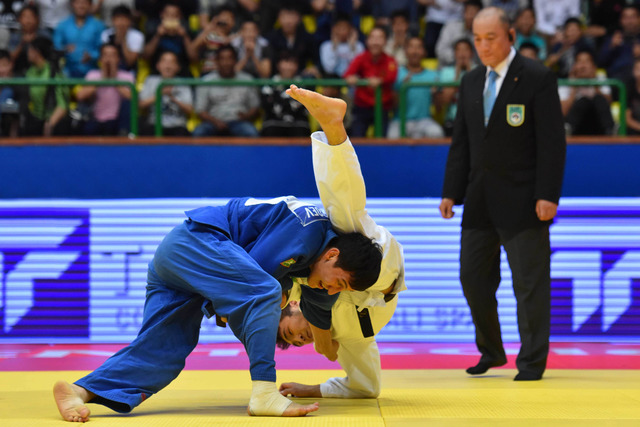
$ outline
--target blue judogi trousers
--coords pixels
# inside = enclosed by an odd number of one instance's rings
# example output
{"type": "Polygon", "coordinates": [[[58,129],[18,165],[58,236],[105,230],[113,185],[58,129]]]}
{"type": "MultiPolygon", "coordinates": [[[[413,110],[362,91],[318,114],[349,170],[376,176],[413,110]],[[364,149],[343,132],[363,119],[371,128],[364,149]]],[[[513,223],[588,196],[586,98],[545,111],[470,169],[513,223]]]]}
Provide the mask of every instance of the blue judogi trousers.
{"type": "Polygon", "coordinates": [[[276,381],[274,354],[278,324],[280,319],[281,285],[275,278],[266,273],[244,249],[216,229],[187,220],[168,234],[159,246],[149,266],[147,290],[141,330],[135,340],[110,358],[98,369],[74,383],[96,394],[91,403],[102,404],[118,412],[129,412],[143,401],[169,384],[184,368],[185,360],[195,347],[198,341],[204,305],[211,301],[217,314],[228,319],[228,324],[235,335],[244,345],[250,361],[251,380],[276,381]]]}

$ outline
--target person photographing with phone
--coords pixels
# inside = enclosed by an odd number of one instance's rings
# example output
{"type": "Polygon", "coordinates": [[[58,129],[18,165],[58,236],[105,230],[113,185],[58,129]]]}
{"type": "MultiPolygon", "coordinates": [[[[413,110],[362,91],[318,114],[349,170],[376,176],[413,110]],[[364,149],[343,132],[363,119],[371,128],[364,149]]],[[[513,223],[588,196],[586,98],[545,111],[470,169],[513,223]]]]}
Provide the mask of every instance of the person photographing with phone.
{"type": "MultiPolygon", "coordinates": [[[[179,59],[181,71],[181,77],[190,77],[189,65],[197,61],[197,53],[192,47],[191,37],[188,32],[185,25],[180,7],[175,2],[169,1],[164,6],[160,14],[161,22],[156,29],[151,30],[145,35],[146,41],[142,57],[155,67],[160,57],[163,52],[168,51],[174,52],[179,59]]],[[[157,74],[157,70],[154,70],[154,74],[157,74]]]]}

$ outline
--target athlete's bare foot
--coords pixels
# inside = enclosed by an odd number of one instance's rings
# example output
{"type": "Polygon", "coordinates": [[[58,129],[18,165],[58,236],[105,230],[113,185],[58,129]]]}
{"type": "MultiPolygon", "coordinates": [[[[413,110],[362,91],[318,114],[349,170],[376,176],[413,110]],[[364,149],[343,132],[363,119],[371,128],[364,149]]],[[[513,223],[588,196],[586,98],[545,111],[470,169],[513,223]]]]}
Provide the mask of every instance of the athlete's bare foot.
{"type": "Polygon", "coordinates": [[[319,408],[319,402],[314,402],[313,404],[303,405],[298,404],[294,402],[283,412],[282,416],[287,417],[295,417],[304,416],[309,413],[317,411],[319,408]]]}
{"type": "Polygon", "coordinates": [[[54,397],[60,413],[66,421],[75,422],[85,422],[89,420],[90,411],[85,404],[95,395],[85,389],[74,384],[70,384],[64,381],[58,381],[54,386],[53,391],[54,397]]]}
{"type": "Polygon", "coordinates": [[[347,137],[343,122],[347,106],[346,102],[340,99],[328,97],[313,91],[299,88],[295,85],[291,85],[286,91],[286,93],[304,105],[312,116],[317,120],[325,133],[331,145],[336,145],[345,141],[347,137]]]}
{"type": "MultiPolygon", "coordinates": [[[[302,405],[292,402],[285,410],[280,416],[285,417],[299,417],[304,416],[309,413],[317,411],[319,408],[319,403],[315,402],[312,404],[302,405]]],[[[253,413],[249,407],[247,407],[247,412],[251,417],[257,415],[253,413]]]]}

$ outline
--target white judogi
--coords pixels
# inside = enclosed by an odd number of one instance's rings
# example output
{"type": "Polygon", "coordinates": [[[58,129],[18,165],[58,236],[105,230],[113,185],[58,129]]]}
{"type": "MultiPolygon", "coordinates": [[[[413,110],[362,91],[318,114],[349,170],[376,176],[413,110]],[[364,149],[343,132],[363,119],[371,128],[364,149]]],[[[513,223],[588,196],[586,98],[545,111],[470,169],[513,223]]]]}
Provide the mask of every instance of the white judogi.
{"type": "Polygon", "coordinates": [[[356,310],[356,306],[361,310],[367,307],[375,335],[389,322],[396,308],[398,296],[386,303],[381,292],[395,283],[392,293],[398,293],[406,289],[404,281],[404,261],[402,247],[388,230],[376,224],[367,212],[365,186],[357,156],[349,139],[337,146],[329,146],[324,132],[315,132],[312,136],[312,146],[314,173],[321,200],[334,228],[343,232],[358,231],[375,240],[384,249],[380,275],[377,282],[365,292],[341,292],[338,300],[332,308],[332,338],[339,342],[338,361],[347,374],[345,378],[331,378],[321,385],[322,397],[361,398],[375,398],[380,394],[381,371],[379,351],[374,337],[364,338],[356,310]]]}

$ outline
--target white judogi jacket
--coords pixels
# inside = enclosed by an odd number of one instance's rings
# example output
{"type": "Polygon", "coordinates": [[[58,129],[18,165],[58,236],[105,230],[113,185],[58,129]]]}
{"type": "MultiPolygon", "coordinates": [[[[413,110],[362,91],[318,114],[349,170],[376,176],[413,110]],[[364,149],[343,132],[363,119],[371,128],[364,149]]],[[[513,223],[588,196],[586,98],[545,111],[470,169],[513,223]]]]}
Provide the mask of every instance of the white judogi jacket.
{"type": "Polygon", "coordinates": [[[380,275],[376,283],[365,292],[341,292],[338,300],[332,308],[332,338],[339,342],[338,361],[348,376],[341,378],[331,378],[321,385],[322,397],[361,398],[375,398],[380,394],[381,371],[379,351],[374,337],[364,338],[356,310],[368,309],[375,335],[389,322],[396,308],[398,296],[386,303],[381,292],[395,283],[392,293],[398,293],[406,289],[404,281],[404,261],[402,247],[388,230],[376,224],[367,212],[365,185],[356,153],[349,139],[337,146],[329,146],[324,132],[315,132],[312,136],[313,165],[316,182],[323,205],[335,229],[344,232],[358,231],[375,240],[384,249],[380,275]]]}

